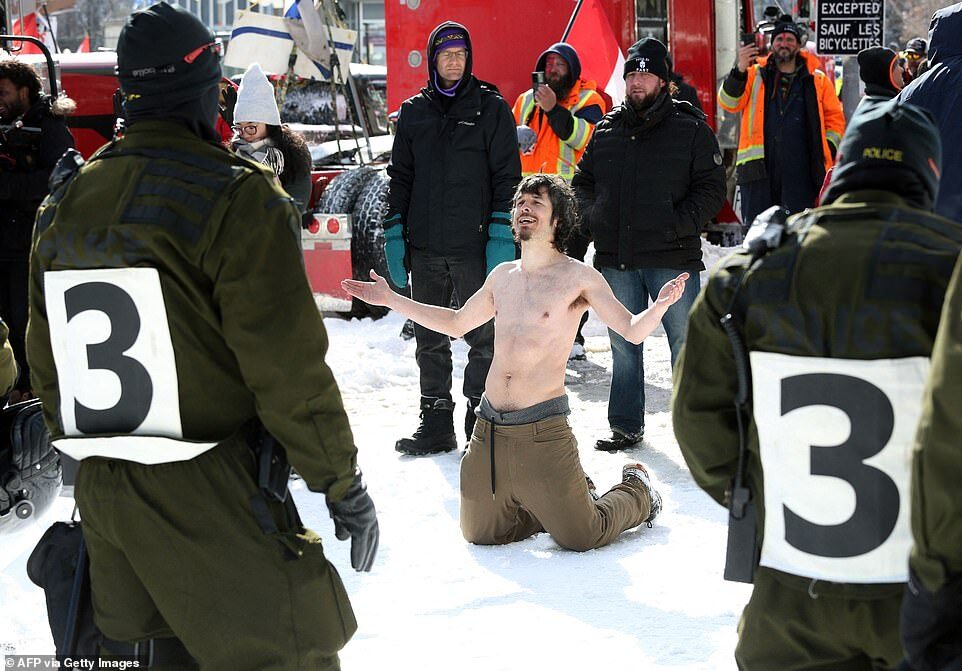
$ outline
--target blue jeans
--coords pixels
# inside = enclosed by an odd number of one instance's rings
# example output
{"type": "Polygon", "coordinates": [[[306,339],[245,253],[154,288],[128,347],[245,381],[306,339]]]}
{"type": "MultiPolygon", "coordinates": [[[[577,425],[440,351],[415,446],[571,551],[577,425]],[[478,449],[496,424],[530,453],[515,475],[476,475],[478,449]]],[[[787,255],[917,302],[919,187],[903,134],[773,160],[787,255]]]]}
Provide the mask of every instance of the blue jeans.
{"type": "MultiPolygon", "coordinates": [[[[610,428],[626,433],[640,432],[644,427],[645,403],[643,353],[644,344],[634,345],[609,329],[613,361],[612,377],[609,394],[608,419],[610,428]]],[[[598,269],[610,286],[615,296],[634,315],[648,308],[649,298],[655,300],[662,286],[682,272],[674,269],[650,268],[624,271],[612,268],[603,267],[598,269]]],[[[685,340],[689,311],[700,290],[699,272],[691,271],[684,295],[670,307],[662,319],[670,347],[672,368],[685,340]]]]}

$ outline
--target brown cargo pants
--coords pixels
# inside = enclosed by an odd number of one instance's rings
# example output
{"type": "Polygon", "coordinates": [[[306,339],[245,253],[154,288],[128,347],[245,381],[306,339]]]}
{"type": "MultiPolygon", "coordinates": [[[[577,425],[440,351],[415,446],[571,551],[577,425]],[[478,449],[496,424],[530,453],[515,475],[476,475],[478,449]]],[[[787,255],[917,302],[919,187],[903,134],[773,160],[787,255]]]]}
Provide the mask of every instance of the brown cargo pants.
{"type": "Polygon", "coordinates": [[[153,465],[103,458],[87,458],[80,463],[75,492],[89,554],[92,597],[96,624],[108,638],[128,643],[153,638],[178,637],[203,671],[332,671],[339,668],[337,654],[357,627],[345,589],[334,567],[326,560],[318,537],[292,520],[281,505],[272,501],[266,506],[278,529],[266,535],[252,510],[252,498],[258,496],[253,455],[242,439],[231,439],[191,460],[153,465]]]}
{"type": "Polygon", "coordinates": [[[650,513],[650,499],[644,488],[634,483],[619,483],[597,501],[590,496],[577,449],[577,443],[565,416],[561,415],[528,424],[510,426],[494,425],[483,419],[478,419],[467,451],[461,462],[461,527],[465,539],[476,544],[504,544],[524,539],[540,531],[547,531],[560,546],[576,551],[584,551],[607,545],[625,530],[642,524],[650,513]]]}

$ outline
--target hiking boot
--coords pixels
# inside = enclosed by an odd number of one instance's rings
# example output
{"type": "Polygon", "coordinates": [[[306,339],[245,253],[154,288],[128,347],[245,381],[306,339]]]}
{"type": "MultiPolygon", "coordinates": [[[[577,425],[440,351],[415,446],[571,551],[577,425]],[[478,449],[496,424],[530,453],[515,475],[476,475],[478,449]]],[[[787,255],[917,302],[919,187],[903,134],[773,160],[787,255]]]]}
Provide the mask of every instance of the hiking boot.
{"type": "Polygon", "coordinates": [[[397,441],[394,449],[403,454],[419,456],[447,452],[456,449],[457,445],[453,424],[453,416],[454,404],[450,400],[438,398],[421,397],[420,425],[411,438],[403,438],[397,441]]]}
{"type": "Polygon", "coordinates": [[[575,342],[572,346],[569,354],[568,361],[582,361],[586,360],[586,351],[584,345],[581,343],[575,342]]]}
{"type": "Polygon", "coordinates": [[[465,433],[467,441],[470,442],[473,434],[473,429],[477,419],[476,410],[480,403],[480,398],[467,398],[467,408],[465,418],[465,433]]]}
{"type": "Polygon", "coordinates": [[[595,445],[596,450],[608,452],[614,452],[628,449],[636,446],[642,443],[644,432],[643,428],[638,432],[624,432],[618,429],[612,429],[612,434],[611,438],[603,439],[598,440],[595,445]]]}
{"type": "Polygon", "coordinates": [[[623,482],[628,483],[637,483],[647,492],[650,502],[650,511],[648,516],[644,521],[650,528],[652,522],[662,510],[662,498],[658,491],[653,488],[650,477],[644,465],[640,463],[628,463],[623,468],[623,482]]]}
{"type": "Polygon", "coordinates": [[[597,488],[590,477],[586,473],[585,478],[589,494],[594,502],[600,499],[600,496],[597,492],[597,488]]]}

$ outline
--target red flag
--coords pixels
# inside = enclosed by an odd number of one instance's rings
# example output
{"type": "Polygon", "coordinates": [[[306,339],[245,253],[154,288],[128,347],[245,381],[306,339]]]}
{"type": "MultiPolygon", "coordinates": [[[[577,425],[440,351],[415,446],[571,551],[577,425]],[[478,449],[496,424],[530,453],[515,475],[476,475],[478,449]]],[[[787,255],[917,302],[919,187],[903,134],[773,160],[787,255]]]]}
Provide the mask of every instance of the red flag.
{"type": "Polygon", "coordinates": [[[89,35],[86,35],[80,44],[77,49],[77,53],[90,53],[90,40],[89,35]]]}
{"type": "Polygon", "coordinates": [[[567,31],[563,39],[577,51],[582,67],[582,79],[595,80],[599,86],[611,99],[615,107],[623,101],[625,94],[624,69],[625,59],[609,21],[599,0],[581,0],[575,9],[567,31]]]}
{"type": "MultiPolygon", "coordinates": [[[[14,20],[12,34],[17,35],[31,36],[40,39],[52,53],[56,52],[53,36],[53,32],[48,22],[44,17],[35,12],[25,15],[22,19],[14,20]]],[[[42,53],[38,47],[31,43],[27,42],[22,42],[22,49],[17,53],[24,54],[38,54],[42,53]]]]}

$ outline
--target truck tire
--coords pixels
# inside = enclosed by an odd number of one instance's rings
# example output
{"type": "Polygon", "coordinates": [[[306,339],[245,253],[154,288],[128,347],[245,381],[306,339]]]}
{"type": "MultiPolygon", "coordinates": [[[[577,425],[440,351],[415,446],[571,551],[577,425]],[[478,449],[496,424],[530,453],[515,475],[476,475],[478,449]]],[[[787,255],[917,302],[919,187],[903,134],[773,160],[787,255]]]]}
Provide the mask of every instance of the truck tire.
{"type": "MultiPolygon", "coordinates": [[[[372,175],[365,181],[358,194],[352,212],[353,225],[351,250],[353,279],[370,281],[369,271],[373,269],[381,276],[389,278],[384,252],[383,218],[387,208],[388,177],[384,171],[372,171],[372,175]]],[[[368,305],[353,298],[351,316],[360,318],[367,317],[378,319],[388,314],[389,310],[385,307],[368,305]]]]}
{"type": "Polygon", "coordinates": [[[347,170],[334,178],[321,194],[314,209],[315,212],[338,214],[343,214],[351,212],[365,183],[376,173],[372,167],[362,166],[354,169],[347,170]]]}

